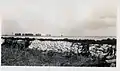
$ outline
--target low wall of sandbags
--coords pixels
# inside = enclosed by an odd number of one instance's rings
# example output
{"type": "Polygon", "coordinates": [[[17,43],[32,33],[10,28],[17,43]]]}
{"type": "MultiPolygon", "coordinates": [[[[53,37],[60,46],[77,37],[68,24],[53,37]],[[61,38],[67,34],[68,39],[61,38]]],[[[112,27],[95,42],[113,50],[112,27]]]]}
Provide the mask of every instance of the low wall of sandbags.
{"type": "MultiPolygon", "coordinates": [[[[82,52],[82,49],[86,47],[82,47],[84,46],[80,43],[76,43],[78,42],[74,43],[65,41],[47,41],[33,40],[35,41],[31,41],[31,43],[28,48],[31,49],[36,49],[46,51],[52,50],[56,52],[68,52],[72,51],[76,53],[77,53],[80,52],[78,53],[82,52]]],[[[101,44],[103,45],[95,44],[89,44],[89,51],[92,55],[96,55],[97,56],[104,53],[107,53],[108,48],[110,48],[110,47],[114,49],[117,47],[115,45],[101,44]]],[[[115,53],[114,51],[113,53],[115,53]]]]}
{"type": "Polygon", "coordinates": [[[52,50],[56,52],[68,52],[73,51],[77,53],[77,47],[73,46],[70,46],[73,44],[71,42],[61,41],[43,41],[35,40],[33,41],[32,41],[30,46],[28,47],[31,49],[36,49],[45,51],[46,50],[47,51],[52,50]]]}

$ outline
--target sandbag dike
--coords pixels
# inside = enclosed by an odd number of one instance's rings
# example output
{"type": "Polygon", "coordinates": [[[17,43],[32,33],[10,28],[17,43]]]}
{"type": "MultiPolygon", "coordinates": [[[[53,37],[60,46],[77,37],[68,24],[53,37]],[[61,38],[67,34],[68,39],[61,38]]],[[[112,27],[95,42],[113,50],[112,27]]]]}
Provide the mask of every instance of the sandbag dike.
{"type": "MultiPolygon", "coordinates": [[[[82,55],[80,55],[86,51],[82,50],[83,45],[80,44],[82,43],[77,42],[59,41],[54,41],[46,40],[48,41],[33,40],[24,40],[18,39],[20,40],[12,39],[7,39],[6,41],[5,39],[2,45],[2,51],[6,51],[4,52],[2,52],[2,64],[5,65],[17,65],[21,66],[22,65],[35,66],[39,65],[37,66],[99,66],[105,66],[103,65],[110,66],[115,66],[116,58],[115,59],[116,55],[115,51],[114,53],[113,51],[112,55],[106,54],[108,53],[107,51],[110,46],[111,48],[111,45],[106,44],[102,45],[96,44],[89,44],[89,51],[90,56],[86,56],[82,55]],[[16,62],[14,62],[14,59],[17,59],[15,58],[19,56],[20,56],[16,62]],[[12,61],[10,55],[14,55],[13,59],[12,61]],[[100,61],[103,61],[101,64],[100,61]],[[26,50],[24,49],[28,49],[26,50]],[[78,54],[79,52],[79,56],[78,54]],[[28,50],[29,49],[29,52],[28,50]]],[[[114,45],[112,45],[112,48],[116,48],[116,46],[114,45]]]]}
{"type": "Polygon", "coordinates": [[[35,40],[33,41],[32,41],[28,48],[32,49],[36,49],[46,51],[52,50],[56,52],[66,52],[75,51],[73,52],[77,53],[77,47],[71,45],[73,44],[71,42],[61,41],[43,41],[35,40]]]}

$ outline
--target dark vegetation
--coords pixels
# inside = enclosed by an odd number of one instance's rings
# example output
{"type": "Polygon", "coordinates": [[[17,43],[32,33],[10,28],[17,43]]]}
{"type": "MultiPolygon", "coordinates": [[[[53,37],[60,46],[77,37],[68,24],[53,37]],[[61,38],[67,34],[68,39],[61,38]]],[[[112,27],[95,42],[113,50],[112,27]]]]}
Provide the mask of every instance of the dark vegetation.
{"type": "MultiPolygon", "coordinates": [[[[111,64],[107,63],[103,60],[99,60],[99,58],[89,56],[89,54],[85,55],[86,54],[75,54],[75,53],[71,51],[72,52],[65,52],[63,53],[55,52],[51,50],[47,52],[46,50],[46,52],[41,50],[37,50],[36,48],[36,50],[28,49],[29,44],[30,46],[30,41],[35,40],[34,38],[18,38],[10,37],[6,38],[2,37],[2,39],[6,39],[5,40],[1,46],[1,65],[4,66],[79,66],[84,67],[82,66],[91,67],[91,66],[98,67],[109,67],[110,65],[111,64]],[[18,43],[17,40],[23,40],[22,42],[18,43]]],[[[66,41],[75,43],[78,42],[89,44],[96,44],[94,43],[103,44],[112,44],[116,45],[116,39],[110,39],[98,41],[92,40],[77,40],[69,39],[65,38],[67,39],[39,39],[37,40],[46,41],[66,41]]]]}
{"type": "MultiPolygon", "coordinates": [[[[66,38],[62,39],[45,39],[41,38],[36,40],[45,41],[64,41],[76,43],[77,42],[81,43],[94,44],[107,44],[116,45],[116,39],[115,38],[111,39],[110,38],[106,39],[99,40],[85,39],[84,40],[80,39],[70,39],[66,38]]],[[[5,39],[18,40],[23,40],[32,41],[36,39],[34,38],[26,38],[28,37],[24,38],[20,38],[16,37],[18,38],[10,37],[2,37],[0,38],[5,39]]]]}

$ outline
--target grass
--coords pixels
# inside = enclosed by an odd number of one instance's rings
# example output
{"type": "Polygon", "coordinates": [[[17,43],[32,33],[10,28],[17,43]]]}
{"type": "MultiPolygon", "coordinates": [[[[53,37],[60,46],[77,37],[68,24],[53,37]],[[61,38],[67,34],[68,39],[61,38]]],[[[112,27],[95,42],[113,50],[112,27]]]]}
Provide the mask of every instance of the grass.
{"type": "Polygon", "coordinates": [[[84,66],[88,67],[92,67],[92,66],[96,67],[100,67],[109,66],[109,64],[104,64],[99,62],[98,58],[94,58],[94,60],[92,60],[92,57],[88,56],[84,56],[80,54],[81,55],[75,54],[74,54],[71,52],[67,52],[61,53],[55,52],[51,50],[47,52],[46,50],[46,52],[41,50],[42,51],[34,49],[34,50],[32,49],[23,48],[25,49],[19,49],[21,48],[23,44],[21,43],[17,43],[14,45],[9,43],[9,44],[3,43],[5,44],[1,45],[1,65],[4,66],[75,66],[86,67],[84,66]]]}

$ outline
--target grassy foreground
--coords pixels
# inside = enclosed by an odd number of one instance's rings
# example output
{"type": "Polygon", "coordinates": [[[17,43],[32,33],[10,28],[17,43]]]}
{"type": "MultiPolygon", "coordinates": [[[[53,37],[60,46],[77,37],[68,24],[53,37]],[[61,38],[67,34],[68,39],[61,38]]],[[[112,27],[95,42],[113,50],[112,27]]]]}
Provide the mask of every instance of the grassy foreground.
{"type": "Polygon", "coordinates": [[[79,55],[77,54],[73,54],[72,52],[68,52],[60,53],[52,51],[48,51],[48,52],[36,50],[29,49],[25,48],[27,49],[18,49],[21,47],[17,45],[21,45],[19,44],[21,43],[17,44],[13,47],[13,45],[7,44],[2,45],[1,48],[1,65],[4,66],[80,66],[80,67],[84,66],[89,67],[93,66],[98,67],[106,67],[110,65],[106,63],[102,63],[97,59],[99,58],[94,58],[94,61],[90,56],[86,57],[88,56],[84,56],[80,54],[79,55]]]}
{"type": "Polygon", "coordinates": [[[99,60],[99,58],[89,56],[85,56],[81,54],[76,54],[72,52],[65,52],[61,53],[52,51],[53,50],[48,51],[44,51],[35,49],[30,49],[26,48],[25,44],[23,43],[25,42],[16,43],[16,41],[14,40],[9,41],[7,39],[1,46],[1,65],[4,66],[72,66],[87,67],[109,67],[110,65],[110,64],[105,62],[101,60],[99,60]]]}

